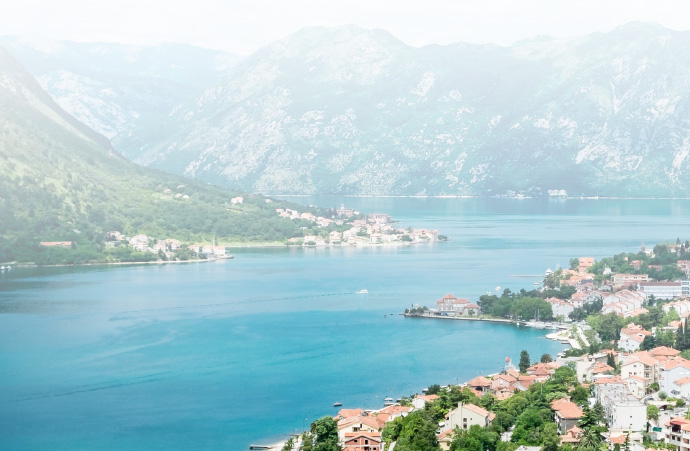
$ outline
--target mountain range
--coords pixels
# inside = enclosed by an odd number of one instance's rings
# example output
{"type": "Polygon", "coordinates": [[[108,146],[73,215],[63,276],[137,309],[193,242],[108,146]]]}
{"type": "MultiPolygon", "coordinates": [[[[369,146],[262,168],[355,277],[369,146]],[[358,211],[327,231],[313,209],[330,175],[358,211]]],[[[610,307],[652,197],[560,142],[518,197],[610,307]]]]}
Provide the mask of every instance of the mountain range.
{"type": "MultiPolygon", "coordinates": [[[[509,46],[458,44],[412,48],[383,30],[368,30],[352,26],[304,29],[243,58],[207,52],[204,76],[184,78],[197,83],[185,91],[168,90],[147,120],[129,122],[142,107],[135,105],[141,92],[132,95],[120,111],[107,95],[109,71],[91,72],[92,83],[105,91],[88,91],[73,76],[63,76],[66,58],[47,49],[36,60],[53,55],[51,70],[27,64],[48,92],[71,113],[88,124],[100,117],[102,123],[126,124],[109,128],[114,148],[137,163],[219,185],[260,193],[283,194],[459,195],[545,194],[549,189],[563,189],[572,195],[627,196],[689,196],[690,185],[684,182],[690,163],[690,34],[646,23],[631,23],[609,32],[566,39],[538,37],[509,46]]],[[[159,66],[164,83],[180,82],[169,75],[173,64],[159,66]]]]}

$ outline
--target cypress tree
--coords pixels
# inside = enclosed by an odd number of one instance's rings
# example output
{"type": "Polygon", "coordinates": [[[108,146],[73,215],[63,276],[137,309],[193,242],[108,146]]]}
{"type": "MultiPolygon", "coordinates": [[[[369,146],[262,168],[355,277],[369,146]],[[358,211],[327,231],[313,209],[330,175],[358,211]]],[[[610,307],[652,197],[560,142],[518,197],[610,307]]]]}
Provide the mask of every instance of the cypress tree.
{"type": "Polygon", "coordinates": [[[683,347],[678,349],[682,351],[690,348],[690,329],[688,326],[688,318],[686,318],[685,321],[684,328],[684,332],[683,347]]]}
{"type": "Polygon", "coordinates": [[[681,351],[685,349],[685,334],[682,322],[676,332],[675,344],[675,348],[681,351]]]}
{"type": "Polygon", "coordinates": [[[522,350],[520,355],[519,368],[520,372],[523,373],[531,366],[530,361],[529,353],[525,350],[522,350]]]}
{"type": "Polygon", "coordinates": [[[607,357],[607,365],[608,365],[615,369],[616,368],[615,359],[612,353],[609,353],[607,357]]]}

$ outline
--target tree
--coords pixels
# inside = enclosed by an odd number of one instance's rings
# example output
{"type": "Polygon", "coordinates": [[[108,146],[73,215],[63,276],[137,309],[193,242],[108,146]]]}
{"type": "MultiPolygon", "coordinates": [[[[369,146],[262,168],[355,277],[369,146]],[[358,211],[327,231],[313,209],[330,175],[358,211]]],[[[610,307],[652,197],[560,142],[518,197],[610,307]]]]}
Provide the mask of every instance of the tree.
{"type": "Polygon", "coordinates": [[[571,400],[576,403],[581,404],[586,403],[589,397],[589,390],[579,384],[571,393],[571,400]]]}
{"type": "Polygon", "coordinates": [[[440,392],[441,388],[439,384],[433,384],[428,387],[427,394],[432,395],[437,394],[440,392]]]}
{"type": "Polygon", "coordinates": [[[649,420],[653,420],[658,421],[659,417],[659,409],[658,407],[651,404],[648,404],[646,408],[647,414],[647,419],[649,420]]]}
{"type": "Polygon", "coordinates": [[[525,350],[522,350],[520,355],[519,368],[520,372],[524,373],[527,369],[531,366],[530,361],[529,353],[525,350]]]}
{"type": "Polygon", "coordinates": [[[611,366],[612,368],[616,368],[615,357],[614,359],[613,353],[609,353],[607,357],[607,365],[611,366]]]}
{"type": "Polygon", "coordinates": [[[656,347],[656,337],[653,335],[648,335],[644,337],[643,341],[640,346],[640,349],[644,351],[646,350],[650,350],[656,347]]]}
{"type": "Polygon", "coordinates": [[[313,442],[314,440],[312,434],[309,432],[304,432],[302,436],[302,445],[301,450],[304,451],[312,451],[314,450],[314,446],[313,442]]]}
{"type": "Polygon", "coordinates": [[[555,423],[548,423],[543,426],[541,436],[542,441],[541,442],[543,451],[557,451],[560,445],[560,437],[558,433],[557,426],[555,423]]]}
{"type": "Polygon", "coordinates": [[[546,353],[541,355],[541,363],[548,363],[553,361],[553,360],[550,354],[546,353]]]}
{"type": "Polygon", "coordinates": [[[668,312],[666,318],[668,322],[676,321],[680,320],[680,317],[676,311],[674,307],[671,307],[668,312]]]}
{"type": "Polygon", "coordinates": [[[341,446],[339,445],[337,425],[336,421],[331,416],[325,416],[320,419],[312,423],[310,431],[315,437],[313,451],[341,451],[341,446]]]}
{"type": "Polygon", "coordinates": [[[292,437],[290,437],[285,443],[281,450],[282,451],[292,451],[293,448],[295,444],[294,442],[294,438],[292,437]]]}
{"type": "Polygon", "coordinates": [[[575,449],[577,451],[597,451],[600,449],[603,442],[602,438],[600,434],[597,430],[590,428],[584,428],[583,432],[579,442],[575,449]]]}
{"type": "Polygon", "coordinates": [[[437,423],[425,409],[421,411],[415,411],[405,417],[402,424],[402,429],[398,438],[395,449],[399,451],[431,451],[439,449],[438,441],[436,435],[437,423]]]}

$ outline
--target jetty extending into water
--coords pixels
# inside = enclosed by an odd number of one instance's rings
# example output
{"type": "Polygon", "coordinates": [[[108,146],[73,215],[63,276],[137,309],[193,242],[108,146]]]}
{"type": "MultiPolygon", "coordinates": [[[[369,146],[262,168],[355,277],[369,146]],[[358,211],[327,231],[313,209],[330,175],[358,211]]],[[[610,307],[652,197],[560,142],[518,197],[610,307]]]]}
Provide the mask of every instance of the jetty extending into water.
{"type": "MultiPolygon", "coordinates": [[[[554,341],[558,341],[575,349],[582,349],[579,340],[570,336],[570,329],[573,325],[554,322],[547,322],[525,321],[502,318],[487,317],[479,316],[447,316],[432,314],[427,312],[422,314],[401,313],[401,315],[411,318],[423,318],[451,320],[478,321],[506,323],[511,323],[521,327],[529,327],[541,329],[546,329],[557,330],[557,332],[547,334],[546,338],[554,341]]],[[[577,333],[587,344],[584,334],[578,326],[577,333]]]]}

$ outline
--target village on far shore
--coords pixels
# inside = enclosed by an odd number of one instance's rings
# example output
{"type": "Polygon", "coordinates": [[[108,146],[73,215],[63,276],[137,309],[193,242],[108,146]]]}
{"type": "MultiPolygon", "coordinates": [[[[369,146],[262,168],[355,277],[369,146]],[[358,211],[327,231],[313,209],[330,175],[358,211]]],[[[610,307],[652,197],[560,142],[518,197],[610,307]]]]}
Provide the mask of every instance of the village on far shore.
{"type": "MultiPolygon", "coordinates": [[[[341,205],[341,208],[328,210],[331,214],[330,218],[292,209],[276,208],[276,214],[280,217],[296,221],[300,226],[303,236],[289,238],[283,243],[272,243],[273,247],[283,245],[309,247],[334,246],[343,247],[357,247],[422,244],[448,240],[446,236],[439,234],[438,230],[418,228],[396,228],[392,217],[384,213],[364,214],[341,205]]],[[[219,259],[234,258],[229,252],[237,244],[229,243],[225,245],[216,244],[215,238],[209,243],[185,243],[178,239],[155,237],[140,233],[130,237],[117,230],[105,232],[104,247],[106,251],[110,250],[112,255],[108,255],[107,261],[121,261],[166,262],[198,260],[206,261],[219,259]],[[129,252],[114,252],[118,250],[129,252]]],[[[57,248],[73,248],[77,243],[73,241],[41,241],[39,246],[57,248]]],[[[231,204],[237,208],[241,208],[244,197],[231,198],[231,204]]]]}
{"type": "Polygon", "coordinates": [[[482,451],[580,451],[598,449],[642,451],[656,449],[690,450],[690,323],[690,243],[677,241],[647,250],[643,245],[638,253],[622,254],[596,262],[591,256],[572,260],[570,269],[547,270],[543,283],[533,291],[513,293],[506,289],[501,295],[482,295],[477,303],[448,294],[438,300],[433,308],[413,304],[404,314],[410,317],[514,322],[519,325],[557,330],[547,336],[571,346],[554,357],[544,353],[538,361],[530,360],[527,350],[521,352],[519,369],[507,357],[504,367],[497,373],[476,377],[462,384],[433,385],[419,393],[396,400],[387,397],[381,409],[343,408],[333,417],[323,417],[319,426],[276,446],[285,450],[311,450],[319,440],[318,431],[329,425],[338,448],[347,451],[384,451],[418,449],[410,447],[405,424],[414,420],[418,436],[426,423],[434,432],[427,434],[428,449],[482,451]],[[472,445],[472,438],[484,443],[479,449],[472,445]],[[534,315],[535,307],[542,315],[534,315]],[[674,280],[659,280],[667,276],[674,280]]]}
{"type": "Polygon", "coordinates": [[[447,239],[436,230],[407,228],[396,228],[392,225],[393,219],[387,214],[377,213],[364,215],[359,212],[342,206],[334,211],[331,218],[321,217],[308,212],[301,213],[292,209],[275,209],[279,216],[284,218],[307,221],[313,224],[312,228],[304,225],[302,229],[307,233],[302,237],[293,237],[288,240],[288,245],[315,246],[363,246],[387,244],[408,244],[427,243],[437,241],[443,241],[447,239]]]}

